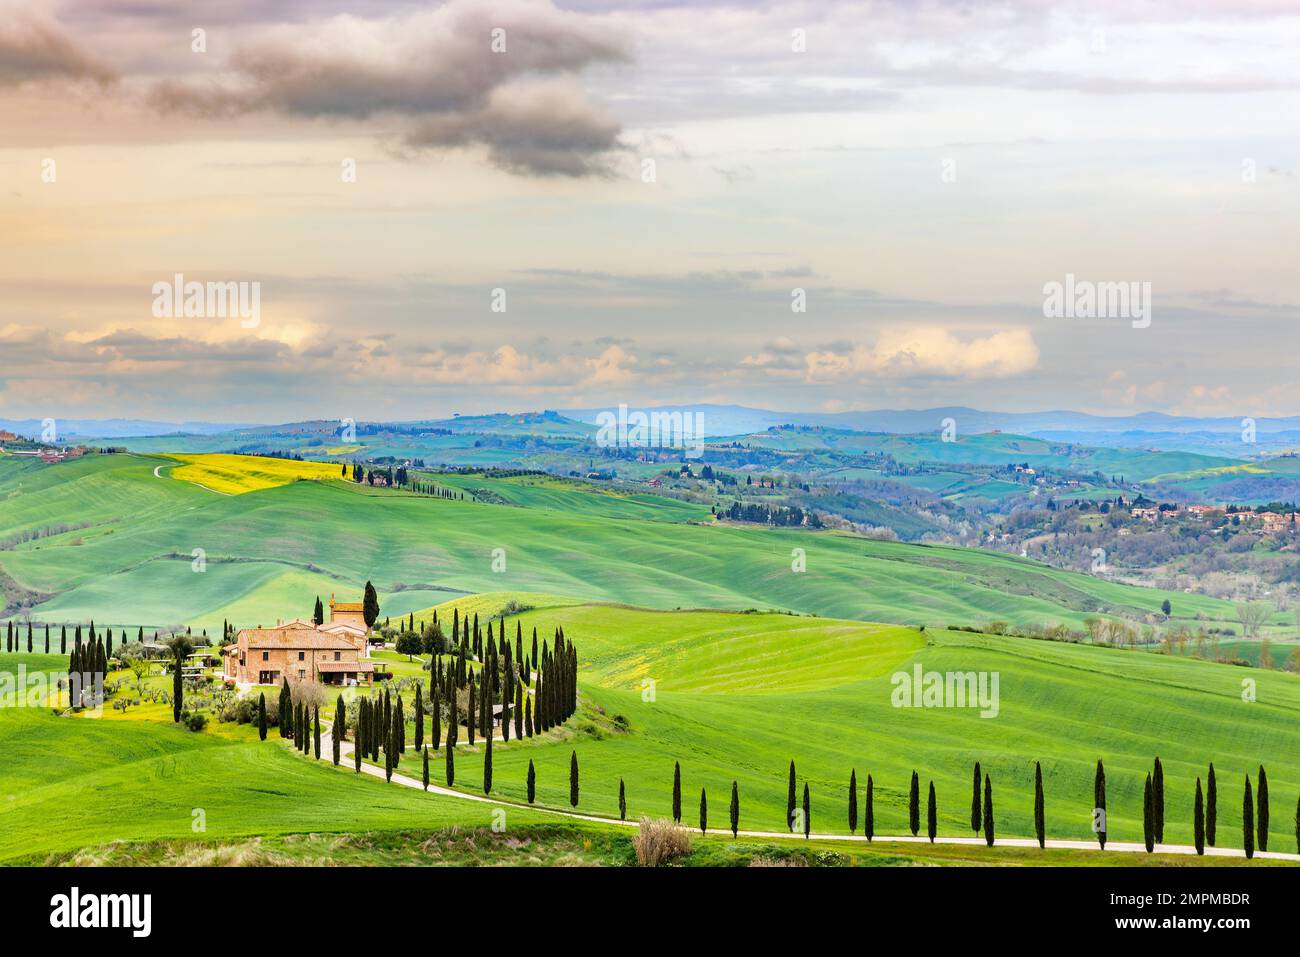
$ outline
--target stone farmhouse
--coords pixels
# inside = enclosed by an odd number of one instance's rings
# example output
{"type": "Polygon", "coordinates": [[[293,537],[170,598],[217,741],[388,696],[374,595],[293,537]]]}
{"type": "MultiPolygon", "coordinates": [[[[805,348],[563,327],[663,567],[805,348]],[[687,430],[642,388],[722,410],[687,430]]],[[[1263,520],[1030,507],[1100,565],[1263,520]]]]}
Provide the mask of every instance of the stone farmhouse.
{"type": "Polygon", "coordinates": [[[272,628],[259,627],[239,630],[234,643],[223,647],[225,677],[241,685],[278,684],[286,677],[291,682],[316,683],[334,685],[369,684],[373,682],[375,667],[370,659],[367,628],[361,603],[337,603],[331,595],[329,621],[320,625],[301,619],[278,623],[272,628]]]}

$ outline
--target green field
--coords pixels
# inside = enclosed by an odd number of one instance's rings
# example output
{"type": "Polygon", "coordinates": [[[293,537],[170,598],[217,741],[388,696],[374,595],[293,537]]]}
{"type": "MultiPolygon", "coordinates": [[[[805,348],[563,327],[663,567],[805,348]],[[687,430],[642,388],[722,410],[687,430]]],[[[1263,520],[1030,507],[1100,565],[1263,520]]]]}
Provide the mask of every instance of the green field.
{"type": "Polygon", "coordinates": [[[1210,598],[1132,587],[976,549],[872,541],[839,532],[710,523],[708,509],[666,498],[622,495],[556,480],[447,476],[444,484],[473,490],[481,501],[431,498],[333,480],[300,482],[227,496],[153,472],[173,459],[120,455],[87,457],[51,467],[0,461],[0,540],[62,525],[75,527],[0,551],[0,579],[13,596],[51,596],[33,610],[36,621],[96,620],[100,624],[154,627],[182,624],[216,633],[224,620],[250,625],[309,613],[316,595],[358,596],[366,580],[374,581],[386,608],[391,594],[403,595],[389,610],[400,615],[432,597],[501,590],[540,592],[659,608],[779,609],[839,618],[926,625],[977,624],[994,619],[1025,625],[1065,623],[1077,628],[1092,613],[1136,617],[1156,613],[1166,596],[1186,623],[1235,621],[1233,605],[1210,598]],[[203,571],[195,571],[196,549],[203,551],[203,571]],[[791,570],[802,553],[807,571],[791,570]]]}
{"type": "MultiPolygon", "coordinates": [[[[940,835],[969,835],[970,772],[976,759],[992,777],[1000,836],[1029,836],[1034,761],[1043,762],[1049,837],[1089,839],[1095,761],[1107,763],[1111,840],[1141,840],[1141,784],[1156,754],[1165,762],[1168,842],[1189,843],[1192,784],[1213,760],[1218,771],[1220,846],[1240,846],[1241,777],[1266,764],[1272,790],[1274,850],[1294,850],[1290,824],[1300,780],[1294,729],[1300,716],[1300,677],[1142,652],[947,630],[947,624],[1080,622],[1089,614],[1153,614],[1166,595],[989,552],[873,541],[841,533],[711,524],[700,506],[538,477],[437,476],[438,483],[468,492],[464,501],[419,496],[326,479],[222,495],[154,471],[174,459],[91,455],[58,466],[0,462],[0,557],[7,597],[49,596],[33,610],[37,621],[94,620],[101,626],[186,624],[215,633],[224,619],[250,625],[309,613],[316,595],[356,599],[367,578],[377,583],[384,615],[479,614],[547,640],[559,625],[580,650],[581,707],[574,719],[544,737],[495,747],[494,797],[521,803],[528,760],[537,768],[539,803],[567,808],[569,754],[580,757],[582,813],[615,816],[619,778],[626,783],[629,817],[668,815],[674,762],[682,763],[685,822],[692,822],[705,787],[715,824],[724,822],[731,781],[738,781],[745,829],[782,830],[789,761],[811,788],[813,831],[844,832],[849,772],[874,776],[877,834],[905,833],[907,784],[913,769],[938,789],[940,835]],[[919,665],[926,671],[998,674],[997,716],[983,718],[976,708],[895,708],[893,677],[919,665]],[[795,549],[803,549],[806,571],[790,567],[795,549]],[[1243,680],[1255,682],[1253,701],[1243,700],[1243,680]]],[[[275,737],[262,744],[249,727],[214,723],[198,734],[176,727],[162,704],[93,719],[59,716],[44,708],[0,709],[0,790],[7,802],[0,861],[41,861],[117,840],[126,858],[175,854],[170,842],[189,841],[217,856],[260,836],[288,861],[311,845],[294,835],[371,833],[372,861],[400,856],[388,834],[490,824],[490,806],[410,791],[302,759],[275,737]],[[195,808],[203,810],[207,831],[191,830],[195,808]],[[54,825],[53,808],[75,808],[54,825]]],[[[871,862],[970,861],[975,850],[840,849],[871,862]]],[[[1197,595],[1169,595],[1187,624],[1234,620],[1232,605],[1197,595]]],[[[458,754],[457,787],[481,794],[483,745],[458,754]]],[[[422,664],[387,650],[378,654],[398,677],[422,678],[422,664]]],[[[624,836],[599,838],[592,862],[626,860],[624,836]]],[[[556,826],[556,818],[520,808],[509,810],[510,827],[556,826]]],[[[58,664],[51,656],[0,656],[0,672],[58,664]]],[[[747,854],[706,843],[702,859],[733,862],[747,854]]],[[[545,863],[576,850],[563,834],[538,857],[545,863]]],[[[1026,863],[1026,852],[1006,849],[999,859],[1026,863]]],[[[1061,852],[1071,862],[1096,863],[1089,854],[1061,852]]],[[[344,861],[347,846],[325,842],[344,861]]]]}
{"type": "MultiPolygon", "coordinates": [[[[907,787],[912,768],[937,785],[941,833],[969,833],[970,765],[978,759],[994,780],[1000,834],[1030,835],[1034,760],[1042,761],[1051,836],[1089,838],[1093,773],[1099,757],[1108,767],[1111,840],[1141,841],[1141,785],[1157,754],[1165,765],[1169,841],[1191,843],[1191,800],[1195,779],[1214,761],[1219,782],[1221,845],[1239,846],[1241,776],[1267,765],[1281,850],[1294,850],[1291,821],[1300,784],[1300,755],[1294,748],[1294,729],[1300,717],[1300,677],[1181,658],[1037,640],[756,614],[672,613],[589,605],[540,609],[518,617],[526,635],[548,636],[558,624],[580,649],[589,723],[577,720],[572,742],[583,766],[583,807],[615,815],[618,778],[626,781],[630,815],[669,811],[674,761],[681,761],[688,818],[703,786],[713,800],[725,799],[733,779],[740,781],[747,827],[778,830],[784,821],[786,776],[791,759],[814,793],[815,826],[843,830],[849,769],[875,776],[878,832],[905,833],[907,787]],[[920,663],[927,672],[999,672],[1000,704],[997,716],[983,719],[975,709],[893,707],[891,677],[920,663]],[[1242,701],[1243,677],[1257,681],[1256,701],[1242,701]],[[631,731],[610,731],[604,718],[622,715],[631,731]],[[654,701],[644,700],[648,679],[653,681],[654,701]]],[[[494,748],[494,779],[504,796],[520,798],[529,758],[537,766],[540,799],[561,805],[567,797],[569,747],[527,742],[494,748]]],[[[469,788],[481,778],[481,757],[457,762],[469,788]]]]}

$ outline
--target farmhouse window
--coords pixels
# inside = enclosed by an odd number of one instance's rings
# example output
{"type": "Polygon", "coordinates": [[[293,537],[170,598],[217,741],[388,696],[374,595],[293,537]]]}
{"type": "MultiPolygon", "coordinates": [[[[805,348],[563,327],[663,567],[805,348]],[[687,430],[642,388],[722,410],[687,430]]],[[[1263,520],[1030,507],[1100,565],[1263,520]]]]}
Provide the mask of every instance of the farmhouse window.
{"type": "Polygon", "coordinates": [[[298,657],[299,660],[301,661],[305,659],[305,652],[301,651],[300,650],[298,657]]]}
{"type": "Polygon", "coordinates": [[[337,662],[341,661],[341,653],[335,650],[334,655],[334,661],[337,662]]]}
{"type": "Polygon", "coordinates": [[[262,660],[264,661],[268,661],[269,659],[269,652],[265,651],[262,654],[262,660]]]}

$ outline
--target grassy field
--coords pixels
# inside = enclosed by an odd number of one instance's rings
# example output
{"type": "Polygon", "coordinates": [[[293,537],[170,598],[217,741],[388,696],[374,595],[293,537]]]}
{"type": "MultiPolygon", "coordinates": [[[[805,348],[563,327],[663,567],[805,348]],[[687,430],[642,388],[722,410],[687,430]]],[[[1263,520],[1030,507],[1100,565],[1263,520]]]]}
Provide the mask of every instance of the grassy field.
{"type": "MultiPolygon", "coordinates": [[[[1277,848],[1295,851],[1292,822],[1300,779],[1300,756],[1294,748],[1294,728],[1300,717],[1300,677],[1145,653],[1024,639],[765,615],[660,612],[590,605],[551,608],[519,616],[525,635],[549,636],[558,624],[580,649],[585,712],[570,723],[567,740],[515,743],[494,748],[494,784],[504,796],[522,800],[528,760],[537,766],[539,800],[559,805],[567,801],[569,751],[577,750],[582,770],[582,809],[615,815],[619,777],[625,779],[630,816],[669,812],[674,761],[682,762],[685,818],[693,821],[701,787],[722,814],[733,778],[739,782],[746,827],[777,830],[784,824],[787,768],[791,759],[813,794],[814,828],[844,829],[849,769],[875,776],[878,833],[904,833],[908,782],[913,767],[939,792],[941,834],[969,834],[970,765],[979,759],[994,782],[1000,834],[1026,836],[1031,832],[1033,761],[1043,762],[1049,835],[1088,839],[1096,760],[1105,761],[1109,780],[1111,840],[1141,841],[1141,785],[1154,757],[1160,755],[1166,774],[1169,840],[1190,844],[1192,790],[1213,760],[1219,782],[1220,844],[1239,847],[1242,776],[1268,766],[1277,848]],[[999,714],[985,719],[974,709],[893,707],[891,677],[919,664],[927,671],[998,672],[1000,688],[999,714]],[[1242,701],[1243,677],[1257,682],[1255,702],[1242,701]]],[[[458,757],[458,777],[470,789],[481,780],[481,750],[458,757]]]]}
{"type": "MultiPolygon", "coordinates": [[[[657,497],[620,495],[563,482],[460,476],[447,478],[493,502],[423,497],[336,481],[304,481],[227,496],[153,472],[172,458],[94,455],[48,468],[0,462],[0,540],[47,530],[48,534],[0,552],[0,568],[18,592],[54,596],[36,608],[36,620],[71,621],[93,618],[101,624],[155,627],[181,623],[216,633],[224,619],[249,625],[309,613],[316,595],[358,595],[367,578],[376,584],[386,614],[403,614],[434,597],[490,591],[539,592],[659,608],[779,609],[839,618],[926,625],[977,624],[997,618],[1021,625],[1064,623],[1077,627],[1092,613],[1141,618],[1170,597],[1182,624],[1235,622],[1234,606],[1211,598],[1137,588],[980,550],[872,541],[843,533],[706,523],[707,509],[657,497]],[[793,571],[801,554],[807,571],[793,571]]],[[[255,473],[266,460],[247,459],[255,473]]]]}

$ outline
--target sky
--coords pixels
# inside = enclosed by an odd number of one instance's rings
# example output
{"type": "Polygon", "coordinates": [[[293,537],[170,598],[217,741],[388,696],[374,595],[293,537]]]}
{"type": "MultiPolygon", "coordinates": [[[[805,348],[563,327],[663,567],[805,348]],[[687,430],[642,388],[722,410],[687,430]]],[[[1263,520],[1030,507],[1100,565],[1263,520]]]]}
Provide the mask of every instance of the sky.
{"type": "Polygon", "coordinates": [[[1300,386],[1291,368],[1300,298],[1300,2],[1193,0],[1186,2],[663,2],[659,0],[451,0],[445,4],[350,0],[235,0],[212,6],[159,0],[0,1],[0,418],[97,418],[277,422],[309,418],[416,419],[475,412],[719,402],[798,412],[966,405],[987,410],[1264,416],[1300,414],[1300,386]],[[1143,315],[1045,315],[1048,288],[1073,284],[1131,284],[1143,315]],[[176,278],[258,295],[256,316],[204,298],[192,311],[159,303],[176,278]]]}

